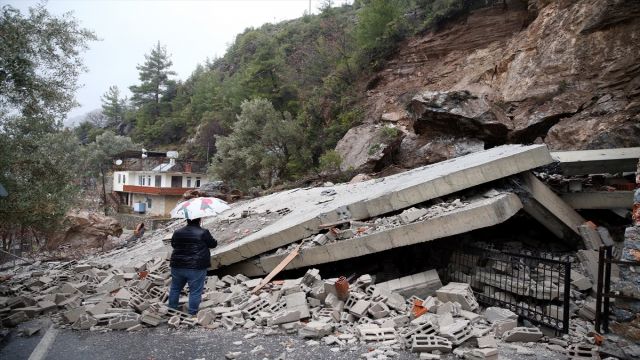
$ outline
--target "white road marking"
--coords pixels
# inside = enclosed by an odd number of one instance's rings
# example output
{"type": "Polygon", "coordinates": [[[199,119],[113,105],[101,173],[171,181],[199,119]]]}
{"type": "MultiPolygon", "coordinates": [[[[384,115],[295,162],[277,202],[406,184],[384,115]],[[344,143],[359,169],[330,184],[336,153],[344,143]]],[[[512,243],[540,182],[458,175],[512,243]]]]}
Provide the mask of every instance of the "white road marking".
{"type": "Polygon", "coordinates": [[[28,359],[29,360],[44,360],[48,352],[53,344],[58,333],[58,329],[54,328],[52,324],[52,326],[50,326],[45,334],[28,359]]]}

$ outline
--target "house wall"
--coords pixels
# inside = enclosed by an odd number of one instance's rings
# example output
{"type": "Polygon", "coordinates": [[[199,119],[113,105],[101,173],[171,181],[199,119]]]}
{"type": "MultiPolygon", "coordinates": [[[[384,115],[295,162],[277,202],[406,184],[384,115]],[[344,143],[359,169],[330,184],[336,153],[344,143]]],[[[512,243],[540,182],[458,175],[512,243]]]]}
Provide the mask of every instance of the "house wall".
{"type": "Polygon", "coordinates": [[[171,180],[172,176],[181,176],[182,178],[181,186],[187,188],[196,187],[196,180],[200,177],[200,186],[209,182],[206,178],[205,174],[195,173],[177,173],[175,172],[161,173],[146,171],[117,171],[113,173],[113,191],[123,191],[123,185],[140,185],[139,180],[139,175],[150,176],[152,183],[148,184],[145,179],[145,186],[159,187],[163,187],[167,188],[171,187],[171,180]],[[155,179],[156,175],[161,175],[161,184],[156,184],[155,179]],[[189,179],[191,179],[190,185],[189,183],[189,179]]]}
{"type": "Polygon", "coordinates": [[[133,194],[133,204],[140,202],[148,204],[148,199],[151,199],[151,208],[147,204],[146,211],[146,215],[157,216],[163,216],[170,217],[170,211],[176,206],[178,202],[181,198],[181,196],[176,196],[164,195],[160,196],[156,195],[138,194],[133,194]]]}

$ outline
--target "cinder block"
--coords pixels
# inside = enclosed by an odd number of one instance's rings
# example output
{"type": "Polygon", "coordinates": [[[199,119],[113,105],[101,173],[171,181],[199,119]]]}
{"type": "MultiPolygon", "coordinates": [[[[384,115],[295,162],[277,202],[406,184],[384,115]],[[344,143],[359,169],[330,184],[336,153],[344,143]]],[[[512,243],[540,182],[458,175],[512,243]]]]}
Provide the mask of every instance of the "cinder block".
{"type": "Polygon", "coordinates": [[[453,302],[457,302],[461,305],[463,310],[472,311],[472,312],[478,309],[479,305],[476,300],[470,287],[469,284],[463,283],[456,283],[452,282],[441,288],[436,291],[436,295],[440,301],[445,302],[449,301],[453,302]]]}
{"type": "Polygon", "coordinates": [[[596,346],[588,344],[570,344],[566,349],[566,355],[569,359],[573,360],[590,359],[599,360],[600,358],[599,352],[599,348],[596,346]]]}
{"type": "Polygon", "coordinates": [[[143,311],[140,318],[140,322],[151,326],[157,326],[163,322],[164,322],[164,320],[160,314],[153,312],[149,310],[144,310],[146,311],[143,311]]]}
{"type": "Polygon", "coordinates": [[[431,335],[419,334],[413,336],[413,341],[410,349],[414,352],[428,352],[439,351],[443,353],[451,352],[452,348],[452,344],[450,340],[436,335],[431,335]]]}
{"type": "Polygon", "coordinates": [[[333,326],[330,324],[318,321],[311,321],[303,327],[299,329],[299,335],[305,338],[320,338],[325,336],[331,334],[333,330],[333,326]]]}
{"type": "Polygon", "coordinates": [[[127,329],[140,323],[140,315],[132,313],[127,314],[122,314],[116,317],[109,320],[108,327],[114,330],[120,330],[127,329]]]}
{"type": "Polygon", "coordinates": [[[501,320],[494,323],[495,335],[495,336],[500,337],[501,337],[508,331],[516,328],[517,326],[517,320],[515,319],[504,319],[506,320],[501,320]]]}
{"type": "Polygon", "coordinates": [[[359,329],[360,340],[364,342],[382,342],[396,339],[396,333],[395,329],[391,328],[360,328],[359,326],[358,331],[359,329]]]}
{"type": "Polygon", "coordinates": [[[413,337],[420,334],[427,335],[436,335],[436,326],[430,321],[424,321],[423,323],[417,324],[412,328],[405,328],[401,330],[399,334],[402,342],[407,346],[411,346],[413,342],[413,337]]]}
{"type": "Polygon", "coordinates": [[[358,300],[349,310],[350,313],[359,318],[366,316],[367,311],[371,305],[372,304],[368,301],[364,300],[358,300]]]}
{"type": "Polygon", "coordinates": [[[472,334],[472,328],[470,325],[468,320],[456,320],[453,324],[440,328],[439,331],[440,335],[447,338],[451,341],[453,345],[459,345],[471,338],[472,334]]]}
{"type": "Polygon", "coordinates": [[[517,327],[504,333],[503,338],[504,342],[536,342],[543,337],[542,332],[537,328],[517,327]]]}
{"type": "Polygon", "coordinates": [[[87,330],[94,326],[98,323],[98,320],[93,317],[92,316],[87,314],[82,314],[79,318],[72,326],[73,329],[80,330],[87,330]]]}
{"type": "Polygon", "coordinates": [[[383,302],[375,302],[368,310],[369,314],[371,314],[374,319],[378,319],[383,318],[389,315],[390,311],[388,306],[383,302]]]}
{"type": "Polygon", "coordinates": [[[269,319],[267,321],[267,325],[270,326],[298,321],[300,318],[300,312],[297,310],[284,310],[274,315],[269,319]]]}

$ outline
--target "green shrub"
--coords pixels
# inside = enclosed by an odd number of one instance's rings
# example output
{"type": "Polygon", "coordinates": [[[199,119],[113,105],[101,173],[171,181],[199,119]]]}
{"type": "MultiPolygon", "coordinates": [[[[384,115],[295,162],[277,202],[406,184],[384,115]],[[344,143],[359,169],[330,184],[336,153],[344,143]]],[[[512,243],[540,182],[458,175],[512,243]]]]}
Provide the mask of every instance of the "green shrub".
{"type": "Polygon", "coordinates": [[[375,154],[380,150],[381,146],[381,145],[377,143],[375,144],[374,144],[369,147],[368,154],[369,156],[373,156],[375,154]]]}
{"type": "Polygon", "coordinates": [[[322,155],[319,160],[319,167],[321,171],[338,171],[342,162],[341,156],[337,151],[333,150],[329,150],[322,155]]]}
{"type": "Polygon", "coordinates": [[[395,140],[398,136],[400,132],[401,131],[397,128],[388,126],[386,126],[381,129],[380,135],[381,133],[381,139],[385,142],[390,142],[395,140]]]}

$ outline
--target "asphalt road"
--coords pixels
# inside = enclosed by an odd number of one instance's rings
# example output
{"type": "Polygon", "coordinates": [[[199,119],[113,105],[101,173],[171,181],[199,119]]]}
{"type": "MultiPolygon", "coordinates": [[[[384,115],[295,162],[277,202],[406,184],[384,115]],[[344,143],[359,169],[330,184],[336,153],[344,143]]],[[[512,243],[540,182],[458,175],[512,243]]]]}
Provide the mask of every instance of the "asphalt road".
{"type": "MultiPolygon", "coordinates": [[[[77,331],[60,328],[44,359],[84,360],[88,359],[97,360],[118,359],[154,360],[175,359],[184,360],[225,359],[225,354],[232,352],[241,352],[237,359],[280,359],[294,360],[327,359],[332,360],[361,358],[362,354],[373,349],[363,346],[332,351],[332,347],[323,344],[310,346],[306,344],[306,340],[294,335],[268,335],[259,334],[249,339],[243,339],[251,331],[243,330],[228,331],[223,329],[209,330],[201,328],[173,330],[162,324],[160,327],[129,333],[122,331],[103,332],[77,331]],[[264,349],[258,352],[251,353],[258,345],[264,349]]],[[[0,343],[0,360],[28,359],[41,341],[49,324],[43,323],[44,329],[30,337],[18,335],[19,329],[25,326],[15,329],[0,343]]],[[[536,344],[532,347],[522,344],[528,350],[529,354],[518,354],[515,350],[508,347],[499,347],[500,359],[536,360],[549,359],[566,359],[562,355],[546,350],[543,344],[536,344]]],[[[400,350],[395,358],[399,360],[418,359],[418,354],[400,350]]],[[[451,353],[442,359],[456,359],[451,353]]],[[[26,326],[34,325],[33,321],[26,326]]]]}

